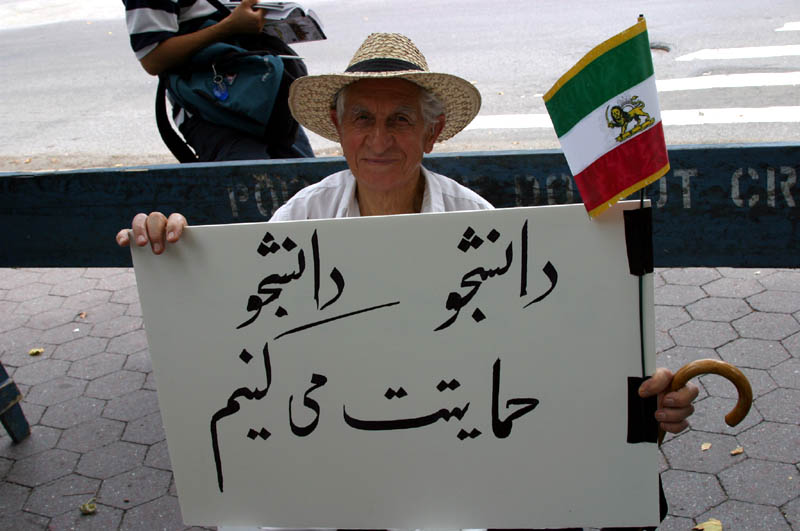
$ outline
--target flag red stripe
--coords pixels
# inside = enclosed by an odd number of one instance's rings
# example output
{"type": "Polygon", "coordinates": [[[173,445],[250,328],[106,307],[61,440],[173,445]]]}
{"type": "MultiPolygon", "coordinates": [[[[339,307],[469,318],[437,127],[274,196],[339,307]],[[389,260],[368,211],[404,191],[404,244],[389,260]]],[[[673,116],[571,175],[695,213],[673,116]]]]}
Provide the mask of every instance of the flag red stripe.
{"type": "Polygon", "coordinates": [[[588,212],[612,199],[621,192],[646,179],[668,165],[668,160],[663,131],[661,121],[600,157],[575,177],[576,184],[588,212]]]}

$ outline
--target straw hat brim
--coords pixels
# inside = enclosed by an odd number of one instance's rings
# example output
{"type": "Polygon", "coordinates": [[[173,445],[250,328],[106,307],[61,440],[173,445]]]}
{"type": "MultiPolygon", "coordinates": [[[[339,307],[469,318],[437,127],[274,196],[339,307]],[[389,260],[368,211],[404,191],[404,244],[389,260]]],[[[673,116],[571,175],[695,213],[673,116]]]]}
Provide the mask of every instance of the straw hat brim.
{"type": "Polygon", "coordinates": [[[292,83],[289,93],[289,106],[293,116],[304,127],[325,138],[336,142],[340,141],[338,134],[330,118],[330,112],[335,94],[344,87],[361,79],[373,79],[398,78],[410,81],[428,90],[441,101],[445,109],[445,127],[436,142],[441,142],[450,138],[467,126],[478,113],[481,103],[481,97],[477,88],[466,80],[450,74],[411,70],[405,71],[371,72],[360,72],[306,76],[297,79],[292,83]]]}

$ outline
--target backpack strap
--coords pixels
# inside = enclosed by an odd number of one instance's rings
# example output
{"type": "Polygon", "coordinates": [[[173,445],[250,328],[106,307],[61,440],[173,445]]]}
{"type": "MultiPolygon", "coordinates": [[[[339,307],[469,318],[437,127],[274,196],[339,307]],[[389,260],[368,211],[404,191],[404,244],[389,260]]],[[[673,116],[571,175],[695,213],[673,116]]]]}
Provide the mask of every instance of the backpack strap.
{"type": "Polygon", "coordinates": [[[197,162],[199,159],[182,137],[178,135],[168,117],[166,107],[166,80],[160,75],[156,93],[155,110],[157,126],[162,140],[175,157],[181,163],[197,162]]]}

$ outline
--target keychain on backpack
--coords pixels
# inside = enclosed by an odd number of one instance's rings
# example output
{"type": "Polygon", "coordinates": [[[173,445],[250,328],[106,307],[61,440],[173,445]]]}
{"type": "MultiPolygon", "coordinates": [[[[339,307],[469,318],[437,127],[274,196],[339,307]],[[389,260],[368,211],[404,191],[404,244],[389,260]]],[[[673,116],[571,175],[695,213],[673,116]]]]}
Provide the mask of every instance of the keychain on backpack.
{"type": "Polygon", "coordinates": [[[212,91],[215,97],[220,101],[226,101],[229,95],[227,87],[224,80],[223,76],[217,73],[216,69],[214,64],[212,64],[212,70],[214,74],[212,81],[213,87],[212,91]]]}

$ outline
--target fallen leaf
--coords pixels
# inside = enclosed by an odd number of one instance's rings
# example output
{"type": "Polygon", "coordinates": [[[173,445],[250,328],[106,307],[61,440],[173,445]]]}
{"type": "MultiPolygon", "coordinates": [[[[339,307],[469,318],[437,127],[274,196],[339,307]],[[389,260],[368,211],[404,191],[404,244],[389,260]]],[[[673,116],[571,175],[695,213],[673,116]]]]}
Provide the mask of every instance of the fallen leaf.
{"type": "Polygon", "coordinates": [[[29,350],[28,354],[31,356],[36,356],[41,355],[44,351],[44,349],[42,348],[33,348],[29,350]]]}
{"type": "Polygon", "coordinates": [[[500,95],[504,95],[504,92],[502,91],[498,91],[497,94],[500,95]]]}
{"type": "Polygon", "coordinates": [[[78,313],[78,318],[85,319],[87,317],[87,313],[85,311],[78,313]]]}
{"type": "Polygon", "coordinates": [[[706,451],[710,449],[712,447],[712,443],[705,442],[707,443],[702,443],[701,448],[702,451],[706,451]]]}
{"type": "Polygon", "coordinates": [[[723,531],[723,527],[721,521],[712,518],[707,521],[697,525],[692,529],[696,531],[723,531]]]}
{"type": "Polygon", "coordinates": [[[731,451],[730,454],[731,455],[733,456],[742,454],[744,451],[743,447],[739,446],[731,451]]]}
{"type": "Polygon", "coordinates": [[[29,164],[31,162],[31,158],[26,158],[24,161],[25,164],[29,164]]]}
{"type": "Polygon", "coordinates": [[[84,504],[79,505],[80,512],[84,515],[90,515],[95,514],[97,510],[96,503],[95,504],[96,498],[92,498],[84,504]]]}

